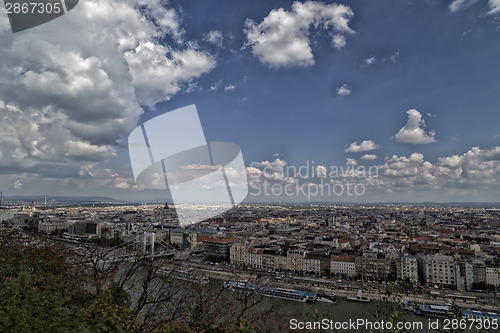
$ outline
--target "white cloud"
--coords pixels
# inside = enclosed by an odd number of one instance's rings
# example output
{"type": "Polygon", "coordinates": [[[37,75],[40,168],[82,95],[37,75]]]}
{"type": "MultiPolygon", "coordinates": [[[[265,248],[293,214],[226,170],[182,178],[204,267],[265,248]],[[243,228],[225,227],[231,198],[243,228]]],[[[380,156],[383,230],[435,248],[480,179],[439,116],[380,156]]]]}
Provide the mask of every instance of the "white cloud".
{"type": "MultiPolygon", "coordinates": [[[[305,197],[300,197],[300,191],[296,191],[304,184],[314,185],[319,189],[323,184],[340,185],[346,186],[346,182],[361,184],[366,188],[366,193],[374,196],[370,199],[376,198],[385,193],[392,193],[387,200],[401,200],[402,196],[413,197],[417,196],[421,200],[428,200],[430,194],[438,200],[448,200],[452,197],[470,201],[471,193],[482,195],[481,200],[490,200],[497,197],[500,192],[500,146],[490,149],[482,149],[478,147],[473,147],[463,154],[443,157],[438,158],[436,162],[427,161],[422,153],[415,152],[407,156],[396,156],[386,157],[384,163],[370,167],[375,168],[369,173],[364,173],[359,171],[369,169],[363,165],[359,166],[355,159],[348,158],[344,167],[319,165],[315,167],[316,177],[303,177],[288,170],[299,170],[299,166],[289,166],[286,161],[278,159],[272,162],[266,161],[252,164],[247,170],[249,180],[253,180],[253,186],[262,188],[263,182],[267,181],[268,185],[277,184],[290,184],[290,191],[295,197],[290,200],[303,201],[305,197]]],[[[338,197],[326,196],[321,198],[314,198],[322,201],[339,199],[338,197]]],[[[285,198],[276,196],[275,200],[279,202],[285,198]]],[[[362,201],[365,198],[356,198],[362,201]]]]}
{"type": "Polygon", "coordinates": [[[335,34],[332,41],[333,46],[338,49],[341,48],[345,47],[345,46],[347,42],[345,36],[340,34],[335,34]]]}
{"type": "Polygon", "coordinates": [[[327,170],[325,166],[322,166],[320,165],[316,167],[316,176],[319,178],[326,178],[327,176],[327,170]]]}
{"type": "Polygon", "coordinates": [[[435,142],[435,133],[432,129],[428,132],[424,131],[426,126],[421,114],[416,109],[412,109],[408,111],[407,110],[408,118],[407,122],[404,127],[399,130],[395,137],[397,141],[405,143],[420,144],[425,144],[435,142]]]}
{"type": "Polygon", "coordinates": [[[246,172],[248,177],[249,182],[256,182],[260,183],[264,180],[275,182],[288,183],[296,183],[294,172],[289,172],[286,168],[287,162],[277,157],[274,161],[253,162],[250,166],[246,168],[246,172]]]}
{"type": "MultiPolygon", "coordinates": [[[[454,0],[451,4],[450,2],[449,8],[451,12],[457,12],[464,9],[468,8],[478,2],[478,0],[454,0]]],[[[489,10],[487,13],[488,15],[492,15],[500,13],[500,0],[488,0],[488,4],[489,10]]]]}
{"type": "Polygon", "coordinates": [[[42,176],[60,178],[89,176],[89,170],[95,170],[97,163],[114,156],[122,138],[135,127],[143,111],[142,105],[153,107],[156,103],[167,100],[186,86],[196,87],[194,80],[214,67],[216,62],[211,56],[197,49],[196,43],[185,41],[178,13],[159,0],[87,0],[78,4],[72,11],[62,17],[24,33],[3,35],[0,56],[2,60],[0,94],[0,145],[3,156],[0,160],[0,166],[3,174],[18,174],[24,172],[42,176]],[[174,40],[170,45],[161,43],[165,39],[174,40]]]}
{"type": "Polygon", "coordinates": [[[371,56],[366,58],[362,60],[362,66],[368,66],[372,65],[376,63],[376,58],[375,56],[371,56]]]}
{"type": "Polygon", "coordinates": [[[223,47],[223,42],[224,38],[221,30],[211,30],[204,35],[203,40],[218,47],[223,47]]]}
{"type": "Polygon", "coordinates": [[[214,68],[215,64],[215,60],[210,56],[194,49],[189,49],[178,51],[171,50],[166,46],[144,41],[133,50],[125,53],[125,57],[130,67],[130,72],[133,78],[132,82],[135,87],[136,95],[140,104],[146,105],[152,107],[157,103],[161,101],[167,100],[181,90],[181,84],[200,76],[214,68]]]}
{"type": "Polygon", "coordinates": [[[366,140],[360,143],[359,145],[356,141],[352,143],[351,143],[349,147],[345,149],[345,152],[356,153],[361,152],[374,150],[379,148],[377,144],[370,140],[366,140]]]}
{"type": "Polygon", "coordinates": [[[291,12],[281,8],[273,10],[258,24],[248,18],[245,24],[245,32],[247,39],[245,47],[250,47],[253,53],[263,63],[271,67],[277,67],[294,65],[301,66],[308,66],[314,64],[314,57],[310,46],[309,33],[311,27],[325,30],[332,34],[332,45],[337,48],[344,47],[346,43],[345,35],[355,33],[348,25],[350,19],[353,15],[351,8],[345,5],[333,4],[326,5],[320,2],[308,1],[303,3],[299,2],[293,2],[291,12]]]}
{"type": "Polygon", "coordinates": [[[490,9],[488,13],[490,15],[496,14],[500,13],[500,0],[489,0],[489,5],[490,9]]]}
{"type": "Polygon", "coordinates": [[[222,80],[218,80],[218,81],[213,82],[210,87],[209,89],[210,91],[214,91],[218,90],[222,83],[222,80]]]}
{"type": "Polygon", "coordinates": [[[478,147],[474,147],[462,155],[455,155],[443,157],[439,157],[435,164],[425,160],[423,155],[418,153],[411,154],[410,157],[403,157],[393,156],[387,159],[384,165],[378,166],[382,172],[381,182],[388,186],[394,191],[398,188],[407,190],[412,189],[429,190],[434,191],[441,190],[446,191],[454,189],[467,189],[470,191],[479,188],[490,191],[496,187],[498,189],[500,178],[500,147],[496,147],[490,150],[483,150],[478,147]]]}
{"type": "Polygon", "coordinates": [[[356,160],[351,158],[347,158],[346,161],[346,165],[349,166],[357,166],[358,164],[356,160]]]}
{"type": "Polygon", "coordinates": [[[234,91],[237,87],[236,85],[232,84],[228,84],[228,85],[224,87],[224,91],[234,91]]]}
{"type": "Polygon", "coordinates": [[[390,61],[394,63],[397,62],[397,58],[399,57],[400,51],[397,51],[394,53],[389,57],[390,61]]]}
{"type": "Polygon", "coordinates": [[[23,183],[21,181],[17,180],[15,180],[12,185],[14,189],[18,190],[22,188],[23,187],[23,183]]]}
{"type": "Polygon", "coordinates": [[[352,90],[352,89],[349,85],[345,84],[344,84],[338,88],[337,89],[337,95],[343,97],[341,96],[345,96],[351,94],[352,90]]]}
{"type": "Polygon", "coordinates": [[[363,155],[360,159],[365,160],[374,160],[378,157],[376,155],[372,154],[367,154],[363,155]]]}
{"type": "Polygon", "coordinates": [[[67,157],[76,158],[88,161],[100,161],[111,155],[115,155],[115,151],[110,147],[103,145],[102,146],[92,145],[87,142],[75,141],[69,141],[64,145],[68,148],[64,156],[67,157]]]}
{"type": "Polygon", "coordinates": [[[478,1],[476,0],[454,0],[449,6],[450,11],[452,12],[456,12],[460,10],[464,9],[476,3],[478,1]]]}

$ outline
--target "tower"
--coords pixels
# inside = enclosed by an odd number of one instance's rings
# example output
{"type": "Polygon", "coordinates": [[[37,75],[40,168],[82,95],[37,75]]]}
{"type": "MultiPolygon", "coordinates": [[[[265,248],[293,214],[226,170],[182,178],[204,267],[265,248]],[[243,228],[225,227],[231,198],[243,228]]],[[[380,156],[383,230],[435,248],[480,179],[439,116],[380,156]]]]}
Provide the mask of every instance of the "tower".
{"type": "Polygon", "coordinates": [[[155,233],[153,232],[144,232],[143,245],[143,252],[146,253],[147,249],[147,242],[148,238],[150,238],[151,244],[151,257],[153,260],[154,256],[155,237],[155,233]]]}

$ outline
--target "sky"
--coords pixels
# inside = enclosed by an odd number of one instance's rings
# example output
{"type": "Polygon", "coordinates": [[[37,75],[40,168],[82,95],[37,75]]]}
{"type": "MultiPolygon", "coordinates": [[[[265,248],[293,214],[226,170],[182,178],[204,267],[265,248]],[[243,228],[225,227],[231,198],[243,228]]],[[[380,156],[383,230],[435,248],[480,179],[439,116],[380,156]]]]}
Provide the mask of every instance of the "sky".
{"type": "Polygon", "coordinates": [[[283,1],[177,0],[80,0],[77,6],[56,20],[13,34],[3,6],[0,15],[0,190],[6,195],[27,195],[106,196],[118,199],[142,201],[170,196],[168,191],[151,190],[151,186],[137,184],[132,173],[127,137],[137,126],[167,112],[195,103],[206,140],[236,143],[241,149],[249,184],[247,202],[499,202],[500,192],[500,0],[490,0],[283,1]]]}

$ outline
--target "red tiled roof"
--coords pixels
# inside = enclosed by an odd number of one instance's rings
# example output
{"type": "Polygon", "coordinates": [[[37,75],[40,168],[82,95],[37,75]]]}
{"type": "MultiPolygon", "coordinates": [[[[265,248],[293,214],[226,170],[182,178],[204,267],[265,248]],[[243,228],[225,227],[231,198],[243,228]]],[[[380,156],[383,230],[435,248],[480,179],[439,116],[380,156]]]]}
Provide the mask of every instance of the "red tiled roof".
{"type": "Polygon", "coordinates": [[[258,254],[262,254],[264,251],[264,249],[260,248],[249,248],[248,251],[248,253],[258,254]]]}
{"type": "Polygon", "coordinates": [[[208,239],[211,237],[207,235],[197,235],[197,242],[203,242],[203,241],[208,239]]]}

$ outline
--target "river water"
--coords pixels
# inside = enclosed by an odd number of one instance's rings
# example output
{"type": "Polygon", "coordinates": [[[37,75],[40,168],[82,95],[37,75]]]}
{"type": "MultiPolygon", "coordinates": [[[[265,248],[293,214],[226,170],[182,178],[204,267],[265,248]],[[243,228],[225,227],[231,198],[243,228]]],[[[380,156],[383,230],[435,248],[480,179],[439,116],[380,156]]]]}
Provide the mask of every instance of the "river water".
{"type": "MultiPolygon", "coordinates": [[[[336,303],[315,302],[314,304],[282,300],[264,300],[271,302],[278,302],[280,305],[280,311],[285,317],[289,316],[289,327],[291,331],[301,331],[301,327],[298,318],[295,322],[294,314],[302,314],[300,321],[305,323],[318,321],[326,327],[332,327],[338,332],[358,332],[383,331],[380,329],[390,327],[391,323],[387,323],[391,305],[387,303],[378,302],[364,303],[349,301],[343,298],[338,298],[336,303]],[[376,320],[377,312],[381,313],[376,320]]],[[[421,317],[411,313],[405,313],[398,321],[406,321],[412,332],[434,332],[428,328],[430,318],[421,317]],[[416,322],[421,323],[421,328],[416,326],[416,322]]],[[[386,332],[396,331],[393,329],[386,332]]]]}
{"type": "MultiPolygon", "coordinates": [[[[333,332],[396,332],[397,321],[409,329],[405,332],[437,332],[432,328],[438,324],[443,325],[442,319],[438,323],[437,319],[418,316],[412,312],[404,311],[390,303],[378,301],[373,301],[369,303],[365,303],[347,300],[346,298],[338,297],[336,303],[328,303],[319,301],[312,303],[305,303],[268,297],[264,297],[261,305],[263,309],[271,304],[276,304],[281,319],[286,321],[290,332],[303,332],[308,325],[316,325],[316,329],[312,331],[325,332],[329,332],[331,327],[333,332]],[[401,312],[400,316],[394,321],[388,323],[389,314],[394,312],[395,309],[401,312]]],[[[237,293],[234,291],[226,290],[225,293],[237,293]]],[[[257,333],[260,329],[256,327],[257,333]]]]}
{"type": "MultiPolygon", "coordinates": [[[[302,332],[309,328],[313,331],[324,332],[437,332],[437,324],[441,329],[448,319],[444,320],[418,316],[412,312],[403,311],[392,303],[377,301],[366,303],[351,301],[338,296],[336,303],[329,303],[318,301],[314,303],[305,303],[268,297],[262,297],[261,303],[257,304],[255,310],[266,311],[272,304],[276,310],[271,314],[291,332],[302,332]],[[396,310],[402,314],[391,322],[389,317],[396,310]],[[403,327],[407,330],[399,330],[403,327]]],[[[204,287],[191,282],[182,282],[177,286],[178,290],[186,290],[186,296],[190,288],[204,294],[211,290],[222,290],[226,302],[233,302],[237,304],[238,292],[223,288],[223,280],[210,279],[210,283],[204,287]]],[[[263,327],[259,328],[257,321],[254,325],[256,332],[264,331],[263,327]]],[[[466,329],[465,332],[476,332],[476,329],[466,329]]],[[[499,330],[489,330],[494,333],[499,330]]],[[[219,305],[224,309],[224,304],[219,305]]]]}
{"type": "MultiPolygon", "coordinates": [[[[365,303],[348,300],[342,297],[337,297],[336,303],[329,303],[318,301],[311,303],[305,303],[268,297],[264,297],[262,301],[262,307],[271,304],[276,304],[281,318],[287,321],[289,332],[303,332],[308,326],[314,328],[309,331],[326,332],[423,332],[438,332],[440,328],[444,332],[450,332],[454,325],[462,325],[466,328],[459,332],[479,332],[478,326],[482,323],[473,323],[466,319],[439,319],[419,316],[410,311],[406,311],[392,303],[373,300],[369,303],[365,303]],[[399,316],[390,321],[390,313],[399,312],[399,316]]],[[[499,328],[480,331],[483,332],[500,332],[499,328]]],[[[500,323],[492,321],[484,324],[499,326],[500,323]]],[[[237,293],[226,289],[225,293],[237,293]]],[[[257,326],[255,332],[260,332],[257,326]]]]}

